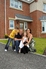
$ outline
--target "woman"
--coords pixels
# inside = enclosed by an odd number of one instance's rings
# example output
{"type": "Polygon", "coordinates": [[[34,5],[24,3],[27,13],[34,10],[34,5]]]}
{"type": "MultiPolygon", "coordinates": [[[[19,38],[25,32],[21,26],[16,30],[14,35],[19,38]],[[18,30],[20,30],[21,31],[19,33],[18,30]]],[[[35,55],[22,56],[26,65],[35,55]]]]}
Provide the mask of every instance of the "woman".
{"type": "Polygon", "coordinates": [[[28,43],[29,45],[33,37],[31,33],[31,29],[27,29],[27,33],[28,39],[28,43]]]}
{"type": "Polygon", "coordinates": [[[31,52],[36,52],[36,48],[35,50],[34,45],[33,41],[34,43],[33,36],[31,33],[31,29],[27,29],[27,31],[28,41],[27,41],[29,45],[29,48],[31,52]]]}

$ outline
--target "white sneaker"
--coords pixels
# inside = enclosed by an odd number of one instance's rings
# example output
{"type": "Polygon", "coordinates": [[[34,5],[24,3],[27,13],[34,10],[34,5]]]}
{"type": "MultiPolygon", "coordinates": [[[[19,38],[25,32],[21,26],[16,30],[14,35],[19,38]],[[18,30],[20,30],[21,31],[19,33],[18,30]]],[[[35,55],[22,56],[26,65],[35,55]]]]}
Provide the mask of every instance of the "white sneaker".
{"type": "Polygon", "coordinates": [[[16,51],[16,49],[13,50],[16,51]]]}
{"type": "Polygon", "coordinates": [[[7,52],[7,49],[5,49],[5,52],[7,52]]]}
{"type": "Polygon", "coordinates": [[[19,53],[21,53],[21,50],[19,48],[19,53]]]}

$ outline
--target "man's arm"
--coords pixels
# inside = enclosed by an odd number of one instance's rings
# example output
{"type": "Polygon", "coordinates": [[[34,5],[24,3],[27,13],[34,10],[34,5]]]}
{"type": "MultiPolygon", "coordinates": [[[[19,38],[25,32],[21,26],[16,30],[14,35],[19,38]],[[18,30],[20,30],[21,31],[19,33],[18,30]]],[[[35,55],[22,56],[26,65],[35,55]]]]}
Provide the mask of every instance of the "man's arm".
{"type": "Polygon", "coordinates": [[[23,39],[14,38],[15,42],[17,40],[21,40],[23,39]]]}

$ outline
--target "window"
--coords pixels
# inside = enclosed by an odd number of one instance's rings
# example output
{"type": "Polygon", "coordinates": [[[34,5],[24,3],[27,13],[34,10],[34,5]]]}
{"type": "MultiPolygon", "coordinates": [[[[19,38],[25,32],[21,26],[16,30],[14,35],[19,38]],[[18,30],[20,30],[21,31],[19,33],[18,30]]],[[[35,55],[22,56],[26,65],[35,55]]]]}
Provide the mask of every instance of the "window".
{"type": "Polygon", "coordinates": [[[20,23],[20,28],[24,29],[23,28],[23,23],[20,23]]]}
{"type": "Polygon", "coordinates": [[[9,20],[9,29],[14,29],[14,20],[9,20]]]}
{"type": "Polygon", "coordinates": [[[20,28],[25,29],[23,30],[27,30],[28,27],[27,22],[22,23],[24,22],[20,23],[20,28]]]}
{"type": "Polygon", "coordinates": [[[24,30],[27,30],[28,27],[27,22],[24,22],[24,30]]]}
{"type": "Polygon", "coordinates": [[[43,11],[46,12],[46,3],[44,3],[43,6],[43,11]]]}
{"type": "Polygon", "coordinates": [[[43,21],[42,24],[42,32],[45,33],[46,33],[46,21],[43,21]]]}
{"type": "Polygon", "coordinates": [[[22,2],[21,2],[17,0],[10,0],[10,7],[20,9],[22,9],[22,2]]]}

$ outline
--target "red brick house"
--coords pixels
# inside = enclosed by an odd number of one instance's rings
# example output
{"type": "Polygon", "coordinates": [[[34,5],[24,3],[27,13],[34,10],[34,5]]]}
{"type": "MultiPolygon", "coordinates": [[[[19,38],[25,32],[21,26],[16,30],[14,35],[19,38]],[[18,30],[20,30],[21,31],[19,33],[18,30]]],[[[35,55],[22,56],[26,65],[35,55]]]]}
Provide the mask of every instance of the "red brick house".
{"type": "Polygon", "coordinates": [[[4,35],[7,34],[9,35],[10,33],[16,26],[17,25],[25,30],[28,28],[30,28],[32,31],[33,36],[36,37],[46,37],[46,0],[0,0],[0,38],[4,38],[4,35]]]}

